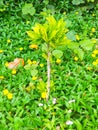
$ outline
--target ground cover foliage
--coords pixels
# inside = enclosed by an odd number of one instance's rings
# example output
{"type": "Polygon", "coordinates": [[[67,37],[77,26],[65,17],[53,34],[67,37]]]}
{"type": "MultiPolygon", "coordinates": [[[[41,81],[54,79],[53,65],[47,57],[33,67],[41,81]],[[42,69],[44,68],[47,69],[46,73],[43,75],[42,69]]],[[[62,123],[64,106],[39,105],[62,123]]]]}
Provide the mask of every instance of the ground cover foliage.
{"type": "Polygon", "coordinates": [[[55,6],[55,2],[50,1],[32,1],[33,5],[28,0],[26,4],[23,0],[22,2],[12,0],[7,2],[3,1],[0,12],[0,129],[3,130],[92,130],[97,130],[98,128],[98,66],[98,5],[94,3],[94,6],[88,5],[86,2],[86,5],[74,6],[71,3],[60,1],[55,6]],[[51,75],[50,92],[48,101],[46,101],[47,71],[47,63],[46,61],[47,57],[44,52],[46,45],[42,46],[43,43],[38,42],[34,43],[27,34],[28,31],[31,31],[39,22],[42,26],[46,22],[46,18],[50,15],[53,16],[58,22],[62,17],[65,22],[66,28],[67,28],[66,37],[70,40],[73,47],[68,47],[68,46],[59,48],[60,51],[56,51],[50,59],[51,63],[51,75]],[[41,3],[42,6],[39,6],[38,2],[41,3]],[[78,51],[76,51],[78,46],[78,51]],[[27,9],[30,7],[30,10],[27,9]],[[85,47],[84,42],[86,45],[85,47]]]}

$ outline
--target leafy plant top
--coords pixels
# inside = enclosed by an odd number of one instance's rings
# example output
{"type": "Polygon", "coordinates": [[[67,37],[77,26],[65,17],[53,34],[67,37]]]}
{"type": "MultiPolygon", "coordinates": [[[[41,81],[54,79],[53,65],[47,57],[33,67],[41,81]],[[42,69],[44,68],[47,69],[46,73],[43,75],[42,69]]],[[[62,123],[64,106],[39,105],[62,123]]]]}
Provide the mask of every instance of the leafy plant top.
{"type": "Polygon", "coordinates": [[[31,28],[34,30],[32,31],[27,31],[27,33],[31,40],[32,38],[33,42],[34,43],[38,43],[36,44],[45,43],[49,44],[52,48],[54,48],[61,45],[65,45],[69,43],[70,42],[65,35],[68,30],[65,25],[66,25],[65,21],[62,19],[61,19],[57,21],[53,16],[49,16],[46,18],[46,22],[44,24],[40,24],[38,23],[34,26],[36,27],[31,28]]]}

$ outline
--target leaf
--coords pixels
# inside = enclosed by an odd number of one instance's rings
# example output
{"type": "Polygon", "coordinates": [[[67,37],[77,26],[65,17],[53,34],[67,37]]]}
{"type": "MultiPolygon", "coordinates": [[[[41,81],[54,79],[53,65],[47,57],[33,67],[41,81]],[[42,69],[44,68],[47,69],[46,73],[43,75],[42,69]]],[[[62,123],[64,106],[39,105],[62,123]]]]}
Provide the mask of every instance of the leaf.
{"type": "Polygon", "coordinates": [[[74,5],[78,5],[82,3],[85,3],[84,0],[72,0],[72,4],[74,5]]]}
{"type": "Polygon", "coordinates": [[[42,92],[46,91],[46,82],[42,81],[44,80],[39,80],[39,82],[37,86],[37,88],[39,91],[39,92],[43,93],[42,92]]]}
{"type": "Polygon", "coordinates": [[[27,31],[28,36],[33,40],[35,37],[33,31],[27,31]]]}
{"type": "Polygon", "coordinates": [[[81,49],[79,48],[73,51],[78,55],[78,57],[81,59],[79,60],[83,60],[84,55],[84,51],[81,49]]]}
{"type": "Polygon", "coordinates": [[[33,16],[35,13],[35,9],[31,3],[29,4],[27,3],[23,6],[22,11],[22,12],[24,15],[29,14],[33,16]]]}
{"type": "Polygon", "coordinates": [[[32,70],[31,71],[31,76],[36,76],[38,74],[38,70],[34,69],[32,70]]]}
{"type": "Polygon", "coordinates": [[[77,120],[75,122],[77,129],[78,130],[84,130],[82,128],[82,124],[77,120]]]}
{"type": "Polygon", "coordinates": [[[76,41],[75,31],[71,30],[73,31],[70,31],[66,34],[67,38],[73,41],[76,41]]]}
{"type": "Polygon", "coordinates": [[[85,50],[91,50],[93,48],[94,44],[92,41],[93,40],[88,39],[86,40],[80,41],[79,43],[81,47],[85,50]]]}
{"type": "Polygon", "coordinates": [[[43,52],[47,52],[47,44],[45,43],[46,44],[42,44],[42,50],[43,52]]]}
{"type": "Polygon", "coordinates": [[[22,58],[15,58],[13,62],[9,62],[8,67],[10,69],[17,68],[19,65],[24,66],[24,59],[22,58]]]}
{"type": "Polygon", "coordinates": [[[36,68],[37,68],[38,64],[31,64],[33,65],[28,64],[23,67],[27,70],[32,70],[36,68]]]}
{"type": "Polygon", "coordinates": [[[61,58],[63,56],[63,52],[60,50],[54,50],[52,53],[55,58],[61,58]]]}

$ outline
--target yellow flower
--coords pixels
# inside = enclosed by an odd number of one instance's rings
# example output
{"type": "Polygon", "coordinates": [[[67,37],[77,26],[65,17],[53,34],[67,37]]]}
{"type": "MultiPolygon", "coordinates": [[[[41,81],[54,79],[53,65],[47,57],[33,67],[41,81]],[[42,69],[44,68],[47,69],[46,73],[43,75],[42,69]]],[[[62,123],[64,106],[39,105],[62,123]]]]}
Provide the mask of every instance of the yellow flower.
{"type": "Polygon", "coordinates": [[[95,16],[94,12],[92,15],[93,16],[95,16]]]}
{"type": "Polygon", "coordinates": [[[3,92],[3,93],[5,96],[8,95],[9,92],[8,89],[4,89],[3,92]]]}
{"type": "Polygon", "coordinates": [[[31,21],[26,21],[26,24],[29,24],[30,22],[31,21]]]}
{"type": "Polygon", "coordinates": [[[38,77],[34,76],[33,75],[32,80],[36,80],[37,78],[38,77]]]}
{"type": "Polygon", "coordinates": [[[58,59],[56,61],[57,64],[61,63],[61,61],[62,60],[58,59]]]}
{"type": "Polygon", "coordinates": [[[66,12],[63,12],[63,14],[66,14],[66,12]]]}
{"type": "Polygon", "coordinates": [[[92,70],[92,67],[89,66],[88,65],[87,70],[91,71],[89,70],[92,70]]]}
{"type": "Polygon", "coordinates": [[[12,72],[13,75],[16,74],[16,69],[13,69],[12,72]]]}
{"type": "Polygon", "coordinates": [[[78,40],[79,42],[80,39],[79,35],[76,35],[76,40],[78,40]]]}
{"type": "Polygon", "coordinates": [[[93,58],[97,56],[96,55],[92,53],[92,56],[93,58]]]}
{"type": "Polygon", "coordinates": [[[29,59],[28,58],[27,62],[30,66],[32,63],[33,62],[29,59]]]}
{"type": "Polygon", "coordinates": [[[13,96],[13,94],[9,92],[7,95],[7,98],[11,100],[13,96]]]}
{"type": "Polygon", "coordinates": [[[42,67],[45,65],[41,63],[39,66],[42,67]]]}
{"type": "Polygon", "coordinates": [[[0,79],[4,79],[4,76],[0,76],[0,79]]]}
{"type": "Polygon", "coordinates": [[[30,47],[30,49],[38,49],[38,45],[34,44],[32,44],[28,47],[30,47]]]}
{"type": "Polygon", "coordinates": [[[98,50],[96,48],[93,52],[95,55],[98,54],[98,50]]]}
{"type": "Polygon", "coordinates": [[[80,13],[78,11],[74,13],[78,15],[80,13]]]}
{"type": "Polygon", "coordinates": [[[97,62],[95,61],[92,63],[95,67],[97,64],[97,62]]]}
{"type": "Polygon", "coordinates": [[[8,67],[9,63],[7,62],[6,61],[5,66],[8,67]]]}
{"type": "Polygon", "coordinates": [[[0,50],[0,53],[3,53],[3,50],[0,50]]]}
{"type": "Polygon", "coordinates": [[[33,65],[34,64],[38,63],[36,61],[32,61],[33,65]]]}
{"type": "Polygon", "coordinates": [[[41,98],[45,99],[47,95],[47,93],[46,92],[42,92],[41,94],[41,98]]]}
{"type": "Polygon", "coordinates": [[[98,59],[96,59],[96,63],[98,64],[98,59]]]}
{"type": "Polygon", "coordinates": [[[11,40],[9,39],[8,38],[7,43],[11,43],[11,40]]]}
{"type": "Polygon", "coordinates": [[[74,60],[77,61],[78,61],[78,57],[74,57],[74,60]]]}
{"type": "Polygon", "coordinates": [[[23,47],[20,47],[19,50],[22,51],[23,49],[23,47]]]}
{"type": "Polygon", "coordinates": [[[93,39],[92,41],[93,43],[97,43],[96,39],[93,39]]]}
{"type": "Polygon", "coordinates": [[[92,33],[93,33],[97,30],[94,28],[91,29],[92,33]]]}

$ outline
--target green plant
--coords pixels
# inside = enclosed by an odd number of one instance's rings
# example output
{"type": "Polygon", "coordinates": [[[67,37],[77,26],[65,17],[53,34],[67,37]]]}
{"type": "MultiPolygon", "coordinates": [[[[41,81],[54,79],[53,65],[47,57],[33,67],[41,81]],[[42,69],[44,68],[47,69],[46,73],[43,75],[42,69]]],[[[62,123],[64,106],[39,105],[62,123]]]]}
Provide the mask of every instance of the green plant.
{"type": "Polygon", "coordinates": [[[63,46],[67,45],[70,41],[66,38],[65,33],[67,32],[67,28],[65,27],[65,23],[63,19],[61,19],[57,21],[56,20],[53,16],[49,16],[45,19],[47,20],[46,23],[42,24],[43,25],[39,24],[36,24],[34,28],[33,26],[33,31],[27,31],[28,36],[32,39],[32,42],[37,44],[42,45],[42,51],[46,52],[45,53],[45,55],[47,62],[47,95],[46,99],[48,100],[50,91],[50,65],[51,57],[52,53],[56,58],[61,58],[62,54],[62,51],[58,50],[53,50],[56,48],[63,45],[63,46]]]}

